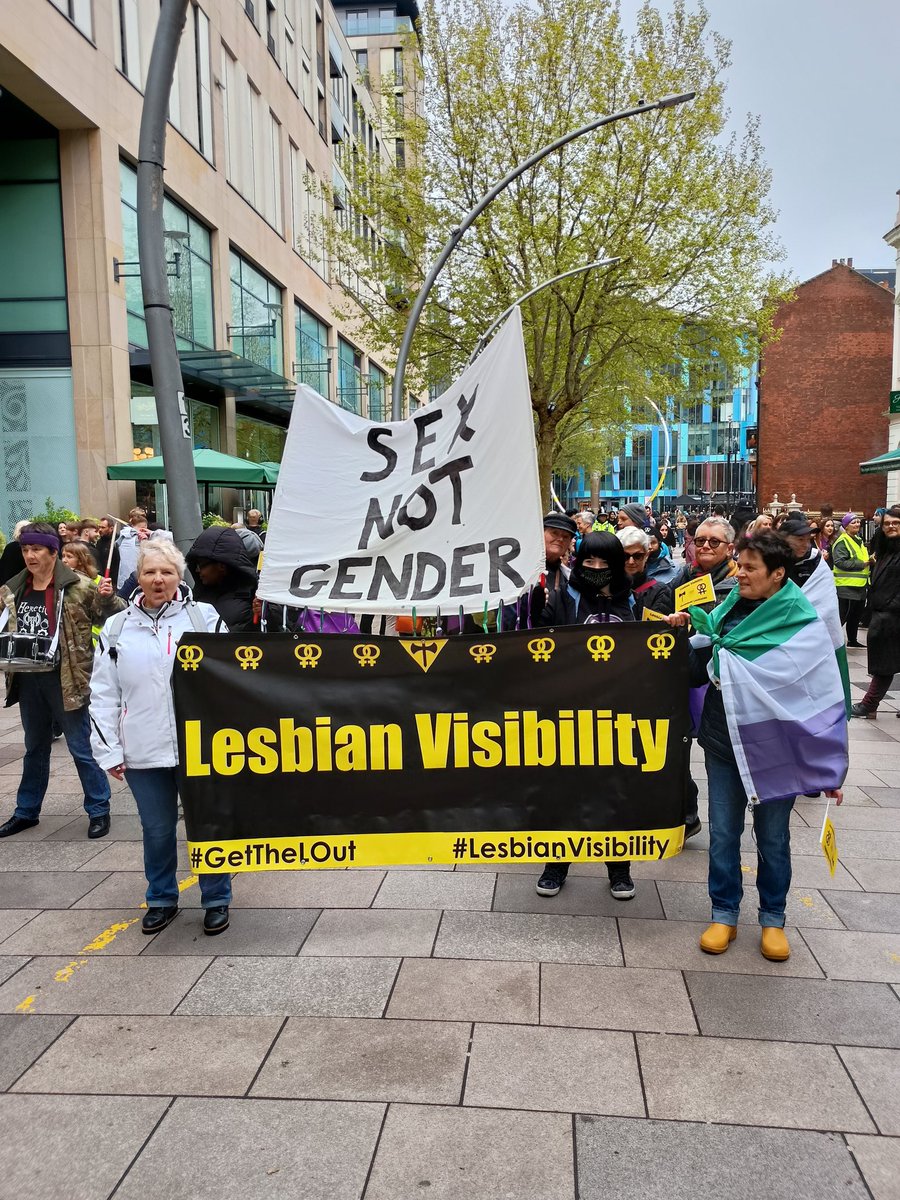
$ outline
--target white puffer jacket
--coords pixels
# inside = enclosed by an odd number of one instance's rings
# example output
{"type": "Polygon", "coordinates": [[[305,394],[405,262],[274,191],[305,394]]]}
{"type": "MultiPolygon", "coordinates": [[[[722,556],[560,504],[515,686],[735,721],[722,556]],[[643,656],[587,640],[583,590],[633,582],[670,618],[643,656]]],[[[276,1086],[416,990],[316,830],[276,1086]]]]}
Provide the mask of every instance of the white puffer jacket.
{"type": "Polygon", "coordinates": [[[155,617],[142,609],[143,595],[139,593],[121,616],[110,618],[103,627],[95,650],[90,707],[92,749],[97,763],[104,771],[124,763],[128,768],[141,769],[172,767],[178,763],[177,734],[171,686],[171,677],[180,635],[195,631],[186,606],[192,603],[210,632],[229,632],[213,606],[193,601],[189,590],[183,584],[178,598],[164,606],[155,617]],[[109,630],[117,619],[123,623],[112,655],[109,651],[109,630]]]}

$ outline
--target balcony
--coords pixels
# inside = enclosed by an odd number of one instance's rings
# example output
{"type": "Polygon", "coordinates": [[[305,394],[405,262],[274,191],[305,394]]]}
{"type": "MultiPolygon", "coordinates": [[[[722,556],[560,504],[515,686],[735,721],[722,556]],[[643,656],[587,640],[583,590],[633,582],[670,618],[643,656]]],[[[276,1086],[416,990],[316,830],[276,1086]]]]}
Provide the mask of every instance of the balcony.
{"type": "Polygon", "coordinates": [[[371,36],[382,34],[390,35],[401,34],[407,34],[413,32],[413,26],[410,18],[400,16],[390,17],[381,17],[374,15],[363,18],[355,18],[349,14],[345,14],[339,11],[339,20],[347,38],[371,36]]]}

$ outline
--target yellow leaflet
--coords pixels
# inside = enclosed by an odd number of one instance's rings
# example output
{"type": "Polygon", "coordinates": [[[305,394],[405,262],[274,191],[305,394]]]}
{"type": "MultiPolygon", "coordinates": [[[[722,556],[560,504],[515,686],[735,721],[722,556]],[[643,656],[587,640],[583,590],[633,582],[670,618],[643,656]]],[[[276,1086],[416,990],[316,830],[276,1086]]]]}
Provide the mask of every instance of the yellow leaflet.
{"type": "Polygon", "coordinates": [[[682,585],[675,590],[676,611],[683,611],[692,606],[707,604],[715,600],[714,584],[711,575],[707,574],[682,585]]]}

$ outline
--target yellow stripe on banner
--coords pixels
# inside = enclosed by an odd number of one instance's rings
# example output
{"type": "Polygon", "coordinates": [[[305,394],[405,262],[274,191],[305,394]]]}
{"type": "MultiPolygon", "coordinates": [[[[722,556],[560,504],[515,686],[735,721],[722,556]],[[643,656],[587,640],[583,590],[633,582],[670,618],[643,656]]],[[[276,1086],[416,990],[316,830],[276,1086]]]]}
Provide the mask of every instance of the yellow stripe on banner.
{"type": "Polygon", "coordinates": [[[666,829],[614,832],[609,831],[437,832],[221,840],[187,843],[191,870],[199,874],[255,871],[466,863],[646,861],[653,861],[678,855],[684,845],[684,825],[666,829]]]}

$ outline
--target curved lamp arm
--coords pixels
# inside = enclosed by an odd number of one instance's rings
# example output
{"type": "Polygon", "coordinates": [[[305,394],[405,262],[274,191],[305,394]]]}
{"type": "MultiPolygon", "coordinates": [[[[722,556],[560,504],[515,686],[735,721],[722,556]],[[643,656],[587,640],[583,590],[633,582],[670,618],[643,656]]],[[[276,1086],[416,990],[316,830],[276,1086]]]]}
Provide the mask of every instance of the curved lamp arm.
{"type": "Polygon", "coordinates": [[[466,363],[467,368],[475,360],[487,343],[495,330],[515,308],[542,290],[557,282],[595,268],[612,265],[622,260],[617,256],[588,263],[557,275],[550,279],[543,282],[521,296],[506,308],[492,323],[479,340],[466,363]]]}
{"type": "Polygon", "coordinates": [[[641,104],[629,109],[596,118],[587,124],[560,137],[516,166],[481,198],[475,206],[451,232],[450,237],[432,266],[414,302],[401,343],[392,386],[392,420],[397,421],[402,418],[402,401],[405,372],[412,340],[430,291],[450,255],[464,234],[488,205],[502,193],[508,185],[549,154],[582,136],[614,122],[659,109],[671,108],[695,98],[693,92],[662,97],[655,101],[641,104]]]}

